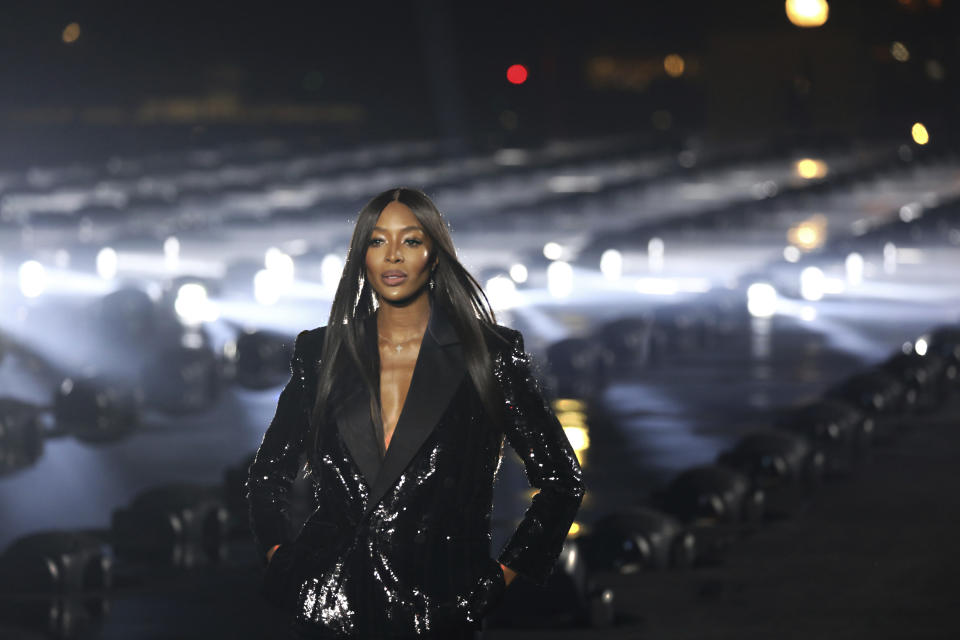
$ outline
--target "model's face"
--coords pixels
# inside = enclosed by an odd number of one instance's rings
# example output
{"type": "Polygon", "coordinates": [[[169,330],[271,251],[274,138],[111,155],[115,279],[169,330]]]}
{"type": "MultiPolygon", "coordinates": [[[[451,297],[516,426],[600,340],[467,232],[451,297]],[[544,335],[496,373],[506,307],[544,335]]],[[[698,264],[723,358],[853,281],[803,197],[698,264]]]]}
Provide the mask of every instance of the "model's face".
{"type": "Polygon", "coordinates": [[[369,239],[365,259],[366,277],[382,302],[402,302],[415,298],[424,292],[429,280],[433,263],[430,258],[433,252],[432,242],[411,210],[400,202],[392,201],[383,209],[369,239]]]}

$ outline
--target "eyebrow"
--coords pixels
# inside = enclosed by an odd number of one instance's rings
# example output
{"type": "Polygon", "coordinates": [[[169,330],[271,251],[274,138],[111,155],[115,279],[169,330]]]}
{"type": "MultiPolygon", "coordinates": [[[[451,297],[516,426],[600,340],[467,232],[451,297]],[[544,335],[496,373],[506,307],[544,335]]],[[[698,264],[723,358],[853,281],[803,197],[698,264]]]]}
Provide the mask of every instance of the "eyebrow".
{"type": "MultiPolygon", "coordinates": [[[[423,231],[422,227],[418,226],[406,226],[401,229],[401,231],[412,230],[418,230],[423,231]]],[[[388,231],[386,228],[375,226],[372,230],[388,231]]]]}

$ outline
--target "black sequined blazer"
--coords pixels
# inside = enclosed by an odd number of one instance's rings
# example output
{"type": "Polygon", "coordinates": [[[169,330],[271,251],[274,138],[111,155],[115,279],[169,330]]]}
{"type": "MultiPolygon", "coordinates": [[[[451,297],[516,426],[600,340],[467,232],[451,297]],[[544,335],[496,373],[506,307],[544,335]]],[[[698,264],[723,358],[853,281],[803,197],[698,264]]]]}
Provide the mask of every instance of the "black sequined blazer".
{"type": "Polygon", "coordinates": [[[391,441],[383,457],[383,436],[375,431],[365,385],[352,383],[353,394],[331,410],[321,429],[320,468],[310,471],[315,508],[299,533],[292,532],[287,516],[289,489],[298,472],[316,386],[325,327],[300,332],[295,341],[291,378],[279,396],[278,406],[248,473],[247,490],[252,528],[264,563],[268,549],[281,543],[265,570],[263,596],[291,612],[299,624],[316,624],[317,631],[349,637],[442,636],[480,627],[481,620],[501,598],[505,584],[500,562],[534,583],[543,584],[552,570],[584,493],[580,466],[565,433],[544,397],[519,332],[496,324],[496,330],[507,342],[490,337],[487,344],[504,399],[507,419],[500,429],[488,419],[466,368],[459,337],[440,305],[431,304],[430,320],[421,345],[408,394],[391,441]],[[490,556],[490,522],[493,486],[505,439],[521,458],[530,484],[538,490],[521,522],[495,560],[490,556]]]}

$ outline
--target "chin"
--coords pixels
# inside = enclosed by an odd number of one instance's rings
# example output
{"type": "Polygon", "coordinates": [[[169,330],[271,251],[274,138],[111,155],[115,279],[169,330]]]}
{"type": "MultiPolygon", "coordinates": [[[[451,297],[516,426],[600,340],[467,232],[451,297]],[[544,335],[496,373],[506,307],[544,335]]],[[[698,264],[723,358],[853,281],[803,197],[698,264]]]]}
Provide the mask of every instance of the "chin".
{"type": "Polygon", "coordinates": [[[425,286],[420,287],[420,288],[408,291],[399,291],[379,292],[379,297],[383,300],[393,303],[406,303],[411,302],[427,292],[427,287],[425,286]]]}

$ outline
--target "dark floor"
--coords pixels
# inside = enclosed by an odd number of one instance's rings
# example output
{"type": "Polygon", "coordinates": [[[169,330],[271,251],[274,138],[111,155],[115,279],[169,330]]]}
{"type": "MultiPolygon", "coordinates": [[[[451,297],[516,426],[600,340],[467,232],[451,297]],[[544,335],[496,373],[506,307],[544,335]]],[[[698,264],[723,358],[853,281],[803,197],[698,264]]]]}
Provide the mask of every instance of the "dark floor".
{"type": "Polygon", "coordinates": [[[717,638],[959,638],[960,632],[957,604],[960,599],[960,500],[960,476],[956,467],[960,454],[960,406],[938,415],[910,420],[911,429],[875,451],[871,459],[853,476],[825,485],[794,517],[770,524],[732,546],[721,565],[676,572],[602,576],[602,582],[615,590],[615,606],[620,617],[636,619],[635,623],[604,630],[528,631],[489,630],[486,637],[492,640],[520,638],[642,638],[671,640],[717,638]]]}
{"type": "MultiPolygon", "coordinates": [[[[606,629],[487,629],[485,640],[580,638],[704,639],[709,638],[958,638],[960,627],[955,606],[960,595],[960,500],[960,475],[955,472],[960,453],[960,400],[938,415],[914,417],[896,439],[877,448],[854,474],[825,483],[793,516],[765,525],[731,545],[719,564],[684,570],[629,575],[599,574],[598,581],[615,591],[616,625],[606,629]]],[[[70,627],[77,638],[282,638],[283,619],[255,593],[261,568],[241,561],[214,569],[144,571],[141,567],[118,577],[122,583],[107,603],[3,601],[4,617],[36,621],[43,607],[50,606],[50,627],[30,625],[35,631],[16,631],[19,625],[5,626],[0,638],[58,637],[57,628],[70,627]],[[91,615],[96,606],[107,607],[106,616],[91,615]]],[[[239,545],[230,551],[242,556],[247,545],[239,545]]]]}

